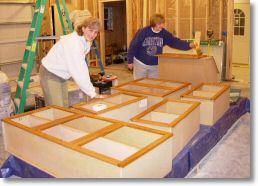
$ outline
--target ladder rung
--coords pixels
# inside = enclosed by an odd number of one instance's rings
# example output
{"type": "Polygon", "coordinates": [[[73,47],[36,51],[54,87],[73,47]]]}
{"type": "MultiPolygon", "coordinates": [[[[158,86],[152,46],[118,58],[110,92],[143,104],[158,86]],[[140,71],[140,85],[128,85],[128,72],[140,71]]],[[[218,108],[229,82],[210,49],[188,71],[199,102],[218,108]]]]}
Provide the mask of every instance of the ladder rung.
{"type": "Polygon", "coordinates": [[[22,81],[17,81],[17,85],[22,89],[24,85],[24,82],[22,81]]]}
{"type": "Polygon", "coordinates": [[[43,14],[45,10],[45,6],[41,5],[39,12],[42,14],[43,14]]]}
{"type": "Polygon", "coordinates": [[[17,108],[18,107],[19,109],[20,103],[20,99],[19,98],[15,98],[14,101],[14,102],[17,108]]]}
{"type": "Polygon", "coordinates": [[[24,64],[21,65],[24,70],[26,70],[28,65],[24,63],[24,64]]]}
{"type": "Polygon", "coordinates": [[[26,50],[31,50],[31,46],[26,46],[26,50]]]}
{"type": "Polygon", "coordinates": [[[30,31],[34,32],[35,30],[35,28],[31,28],[30,31]]]}
{"type": "Polygon", "coordinates": [[[34,13],[35,11],[35,13],[39,12],[39,9],[35,9],[34,13]]]}

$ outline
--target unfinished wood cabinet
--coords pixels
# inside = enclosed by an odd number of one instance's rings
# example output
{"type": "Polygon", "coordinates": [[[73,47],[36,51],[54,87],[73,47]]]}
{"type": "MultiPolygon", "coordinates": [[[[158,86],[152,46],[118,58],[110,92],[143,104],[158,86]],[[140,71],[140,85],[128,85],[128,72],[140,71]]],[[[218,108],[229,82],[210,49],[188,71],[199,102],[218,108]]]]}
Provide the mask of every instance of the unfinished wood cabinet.
{"type": "Polygon", "coordinates": [[[137,93],[137,94],[146,95],[148,98],[148,107],[153,105],[161,101],[165,98],[180,99],[180,96],[184,93],[189,90],[191,86],[190,83],[182,82],[168,80],[149,78],[142,78],[140,79],[139,79],[122,84],[116,87],[113,88],[116,90],[120,90],[118,91],[137,93]]]}
{"type": "Polygon", "coordinates": [[[172,134],[157,130],[90,115],[77,114],[65,109],[58,109],[55,107],[49,107],[44,110],[38,110],[29,113],[17,115],[3,120],[3,128],[5,149],[10,153],[53,176],[60,178],[161,178],[167,175],[172,169],[172,156],[170,148],[173,140],[172,134]]]}
{"type": "Polygon", "coordinates": [[[118,92],[106,98],[104,98],[100,100],[93,100],[85,103],[85,102],[75,105],[74,108],[83,112],[96,115],[103,117],[117,120],[126,122],[130,122],[130,119],[141,112],[142,112],[148,108],[148,101],[147,96],[125,92],[118,92]]]}
{"type": "MultiPolygon", "coordinates": [[[[102,99],[98,99],[92,100],[88,102],[84,102],[77,104],[73,106],[74,108],[85,112],[91,114],[95,114],[99,115],[103,113],[105,113],[112,110],[117,110],[121,108],[121,107],[125,107],[133,103],[137,103],[140,109],[141,108],[146,108],[147,104],[147,97],[145,96],[129,93],[123,92],[119,92],[109,96],[106,98],[102,99]]],[[[128,112],[132,111],[134,110],[129,109],[128,112]]]]}
{"type": "Polygon", "coordinates": [[[230,87],[229,85],[219,84],[212,84],[204,83],[183,94],[182,96],[182,100],[185,100],[198,101],[201,103],[200,112],[200,120],[201,124],[213,126],[212,125],[217,122],[219,118],[221,118],[224,113],[229,109],[229,97],[230,87]]]}
{"type": "Polygon", "coordinates": [[[172,100],[166,99],[141,113],[130,119],[135,123],[142,126],[145,126],[164,131],[169,132],[174,134],[173,139],[172,150],[173,158],[178,154],[189,141],[196,133],[199,129],[200,125],[200,103],[198,102],[185,101],[177,100],[172,100]]]}
{"type": "Polygon", "coordinates": [[[178,54],[176,55],[168,53],[166,54],[162,54],[158,56],[159,65],[158,66],[159,78],[170,80],[186,81],[191,83],[193,87],[203,82],[213,83],[217,83],[219,80],[219,72],[213,57],[212,56],[206,57],[197,58],[193,56],[189,55],[183,55],[178,54]]]}
{"type": "Polygon", "coordinates": [[[57,106],[47,106],[34,111],[27,112],[21,115],[17,115],[12,117],[12,121],[18,123],[24,127],[28,129],[31,128],[36,128],[39,126],[53,124],[57,123],[70,118],[74,118],[77,114],[76,112],[57,106]]]}

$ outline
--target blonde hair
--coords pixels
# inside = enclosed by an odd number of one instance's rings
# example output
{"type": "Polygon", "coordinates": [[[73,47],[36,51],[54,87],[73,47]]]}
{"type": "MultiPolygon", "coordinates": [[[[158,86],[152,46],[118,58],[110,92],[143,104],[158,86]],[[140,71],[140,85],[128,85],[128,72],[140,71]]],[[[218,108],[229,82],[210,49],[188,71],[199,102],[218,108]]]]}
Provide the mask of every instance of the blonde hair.
{"type": "Polygon", "coordinates": [[[165,23],[165,19],[163,15],[161,14],[155,14],[151,16],[150,21],[150,26],[153,27],[154,27],[158,24],[165,23]]]}
{"type": "Polygon", "coordinates": [[[82,28],[85,27],[85,28],[88,27],[91,29],[100,31],[101,27],[101,23],[100,20],[94,17],[89,17],[85,19],[77,25],[75,25],[75,29],[78,34],[78,35],[82,36],[83,34],[82,28]]]}

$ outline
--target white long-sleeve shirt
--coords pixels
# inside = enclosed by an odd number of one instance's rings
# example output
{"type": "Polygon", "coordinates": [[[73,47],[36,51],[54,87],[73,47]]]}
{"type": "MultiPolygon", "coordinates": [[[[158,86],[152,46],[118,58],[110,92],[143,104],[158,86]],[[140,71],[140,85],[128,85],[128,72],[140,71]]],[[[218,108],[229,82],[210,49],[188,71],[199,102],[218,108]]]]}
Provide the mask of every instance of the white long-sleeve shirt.
{"type": "Polygon", "coordinates": [[[85,56],[90,50],[91,44],[85,40],[84,36],[79,36],[76,31],[72,33],[61,37],[61,38],[51,49],[48,53],[42,60],[42,64],[47,70],[56,75],[62,78],[68,80],[71,76],[83,92],[92,98],[96,96],[95,89],[91,83],[89,74],[88,67],[85,61],[85,56]]]}

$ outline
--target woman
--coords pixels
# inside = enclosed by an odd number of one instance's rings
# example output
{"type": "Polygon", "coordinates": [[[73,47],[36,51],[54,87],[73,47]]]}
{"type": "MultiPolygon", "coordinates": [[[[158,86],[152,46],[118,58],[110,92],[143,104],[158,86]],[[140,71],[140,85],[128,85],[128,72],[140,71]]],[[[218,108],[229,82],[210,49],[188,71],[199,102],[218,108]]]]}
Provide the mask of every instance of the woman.
{"type": "Polygon", "coordinates": [[[175,37],[169,32],[165,28],[164,30],[164,25],[165,21],[164,16],[160,14],[154,14],[150,20],[150,26],[143,28],[137,32],[130,45],[128,53],[128,67],[130,70],[133,69],[134,79],[138,79],[143,77],[147,77],[158,78],[158,59],[157,55],[162,53],[163,46],[167,45],[173,48],[184,50],[188,50],[192,48],[195,48],[195,44],[186,42],[179,39],[175,37]]]}
{"type": "Polygon", "coordinates": [[[91,43],[97,36],[102,24],[100,22],[97,18],[87,17],[82,19],[80,18],[80,22],[76,24],[74,33],[69,34],[61,37],[61,38],[51,49],[48,53],[47,56],[42,59],[42,64],[40,70],[41,85],[42,87],[46,105],[57,105],[61,106],[68,107],[68,93],[67,80],[72,77],[81,90],[91,98],[100,97],[96,95],[95,89],[91,83],[89,74],[88,67],[85,61],[85,55],[90,52],[91,43]]]}

